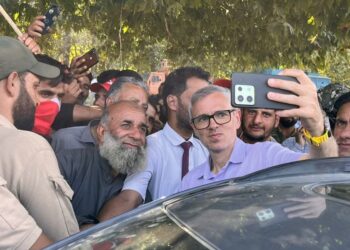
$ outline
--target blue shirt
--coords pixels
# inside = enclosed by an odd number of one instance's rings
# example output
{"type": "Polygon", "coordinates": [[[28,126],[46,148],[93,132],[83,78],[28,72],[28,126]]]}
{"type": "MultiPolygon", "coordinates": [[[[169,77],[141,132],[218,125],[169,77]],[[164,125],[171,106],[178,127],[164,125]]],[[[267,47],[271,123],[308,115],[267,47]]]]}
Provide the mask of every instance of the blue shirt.
{"type": "Polygon", "coordinates": [[[216,174],[213,173],[210,168],[210,160],[208,157],[207,161],[200,166],[189,172],[183,179],[181,187],[182,191],[187,189],[221,180],[242,176],[267,168],[277,165],[299,160],[304,154],[293,152],[288,149],[283,147],[279,144],[274,142],[260,142],[253,144],[248,144],[236,137],[234,148],[229,160],[223,168],[216,174]]]}
{"type": "Polygon", "coordinates": [[[308,153],[310,150],[310,145],[306,142],[305,141],[304,146],[301,145],[296,142],[296,138],[293,136],[294,137],[290,137],[283,141],[281,145],[295,152],[297,152],[308,153]]]}
{"type": "MultiPolygon", "coordinates": [[[[91,148],[95,148],[97,144],[91,133],[91,126],[97,126],[100,120],[93,120],[86,126],[72,127],[58,130],[53,136],[51,145],[53,148],[56,154],[58,154],[63,151],[67,152],[70,150],[82,149],[91,148]]],[[[132,190],[138,192],[141,196],[145,202],[146,196],[146,192],[148,181],[144,192],[140,187],[139,181],[137,178],[135,179],[131,176],[127,176],[129,177],[125,180],[123,190],[132,190]]]]}
{"type": "Polygon", "coordinates": [[[62,174],[74,192],[72,203],[79,225],[86,223],[91,223],[97,216],[104,203],[114,196],[120,193],[126,176],[122,174],[115,176],[113,175],[111,166],[109,165],[108,161],[100,156],[98,148],[91,148],[68,150],[64,150],[57,154],[60,169],[62,174]]]}
{"type": "MultiPolygon", "coordinates": [[[[125,184],[123,189],[129,189],[138,190],[139,193],[145,193],[149,182],[149,190],[153,200],[166,196],[172,195],[180,190],[181,182],[182,160],[183,150],[180,144],[186,140],[179,135],[167,123],[163,129],[147,137],[147,166],[145,171],[128,177],[128,184],[125,184]]],[[[208,151],[199,140],[192,136],[189,140],[192,144],[189,153],[189,170],[193,169],[206,161],[208,155],[208,151]]]]}
{"type": "Polygon", "coordinates": [[[55,152],[58,153],[63,150],[72,149],[76,149],[90,147],[95,147],[96,142],[91,133],[91,127],[98,124],[99,120],[92,120],[88,126],[83,126],[73,127],[61,129],[55,132],[52,137],[51,145],[55,152]]]}

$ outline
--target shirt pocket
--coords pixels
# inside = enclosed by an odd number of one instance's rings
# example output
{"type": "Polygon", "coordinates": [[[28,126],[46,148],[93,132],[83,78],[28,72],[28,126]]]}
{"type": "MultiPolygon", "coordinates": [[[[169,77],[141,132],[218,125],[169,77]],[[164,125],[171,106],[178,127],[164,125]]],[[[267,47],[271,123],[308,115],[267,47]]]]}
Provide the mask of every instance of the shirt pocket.
{"type": "Polygon", "coordinates": [[[69,185],[66,181],[62,176],[58,176],[56,177],[50,177],[50,180],[53,184],[56,190],[57,191],[61,193],[65,196],[69,198],[69,200],[73,200],[72,199],[74,193],[70,186],[69,185]]]}
{"type": "Polygon", "coordinates": [[[7,188],[7,183],[4,179],[0,178],[0,195],[1,199],[0,204],[0,227],[1,231],[0,234],[5,233],[8,229],[12,230],[16,230],[29,218],[29,214],[17,199],[7,188]]]}

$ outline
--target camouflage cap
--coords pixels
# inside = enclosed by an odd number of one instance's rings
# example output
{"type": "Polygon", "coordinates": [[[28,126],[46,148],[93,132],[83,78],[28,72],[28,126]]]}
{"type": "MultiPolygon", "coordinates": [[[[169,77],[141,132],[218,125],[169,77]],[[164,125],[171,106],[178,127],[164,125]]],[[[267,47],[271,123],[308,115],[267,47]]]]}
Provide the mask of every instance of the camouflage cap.
{"type": "Polygon", "coordinates": [[[335,104],[339,97],[346,93],[350,92],[350,88],[343,84],[337,83],[331,83],[323,88],[319,89],[318,94],[319,100],[322,108],[326,113],[329,117],[331,117],[335,116],[336,109],[335,108],[335,104]]]}

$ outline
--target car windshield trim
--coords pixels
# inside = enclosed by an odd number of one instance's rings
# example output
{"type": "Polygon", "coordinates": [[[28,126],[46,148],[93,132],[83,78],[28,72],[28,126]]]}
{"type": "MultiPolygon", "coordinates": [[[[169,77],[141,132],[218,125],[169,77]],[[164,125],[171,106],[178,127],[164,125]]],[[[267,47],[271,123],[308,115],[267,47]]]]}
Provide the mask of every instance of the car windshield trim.
{"type": "Polygon", "coordinates": [[[185,232],[191,236],[192,238],[196,240],[205,247],[209,249],[219,249],[200,234],[198,233],[180,219],[174,214],[170,212],[166,209],[166,205],[163,204],[162,207],[163,213],[180,228],[185,232]]]}

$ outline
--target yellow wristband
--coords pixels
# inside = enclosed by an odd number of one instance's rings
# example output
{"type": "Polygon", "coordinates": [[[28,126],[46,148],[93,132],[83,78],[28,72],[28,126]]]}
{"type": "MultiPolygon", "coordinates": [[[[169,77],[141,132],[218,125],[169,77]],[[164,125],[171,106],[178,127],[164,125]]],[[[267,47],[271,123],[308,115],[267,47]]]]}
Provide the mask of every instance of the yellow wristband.
{"type": "Polygon", "coordinates": [[[304,127],[303,131],[305,138],[309,140],[311,144],[317,147],[319,147],[322,143],[327,141],[330,136],[331,138],[331,134],[329,130],[327,129],[325,129],[325,131],[321,136],[315,137],[312,136],[309,131],[307,131],[304,127]]]}

